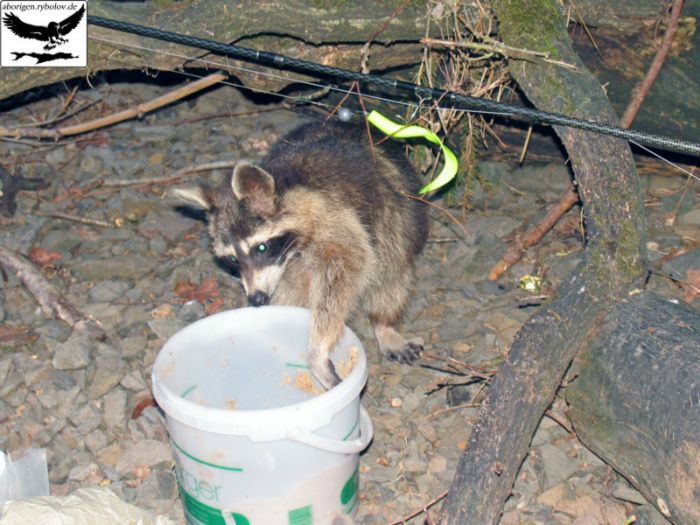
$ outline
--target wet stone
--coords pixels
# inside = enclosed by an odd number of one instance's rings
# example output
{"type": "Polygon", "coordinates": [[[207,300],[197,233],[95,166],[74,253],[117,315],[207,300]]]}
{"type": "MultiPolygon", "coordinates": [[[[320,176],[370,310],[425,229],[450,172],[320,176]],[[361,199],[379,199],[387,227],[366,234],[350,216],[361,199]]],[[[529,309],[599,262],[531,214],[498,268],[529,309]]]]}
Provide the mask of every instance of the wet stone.
{"type": "Polygon", "coordinates": [[[52,363],[54,367],[60,370],[70,370],[84,368],[91,362],[91,354],[96,350],[96,345],[93,340],[74,331],[69,338],[64,342],[57,345],[54,352],[52,363]]]}
{"type": "Polygon", "coordinates": [[[150,321],[148,323],[149,328],[155,333],[160,340],[166,341],[187,324],[183,320],[175,318],[158,318],[150,321]]]}
{"type": "Polygon", "coordinates": [[[79,277],[84,280],[96,282],[108,277],[125,281],[132,281],[140,279],[150,273],[158,262],[153,258],[137,255],[121,255],[104,259],[83,259],[71,264],[71,270],[79,277]]]}
{"type": "Polygon", "coordinates": [[[113,429],[123,428],[126,421],[126,409],[127,395],[125,391],[119,388],[120,389],[114,389],[107,393],[103,398],[104,404],[103,403],[104,419],[108,428],[113,429]]]}
{"type": "Polygon", "coordinates": [[[148,385],[145,380],[141,371],[139,370],[134,370],[125,376],[124,376],[120,383],[125,389],[138,392],[147,389],[148,385]]]}
{"type": "Polygon", "coordinates": [[[175,475],[172,471],[157,470],[151,473],[137,489],[137,498],[141,501],[151,501],[163,499],[170,499],[175,497],[177,492],[177,483],[175,475]]]}
{"type": "Polygon", "coordinates": [[[130,284],[124,281],[109,280],[107,281],[102,281],[98,283],[89,291],[89,295],[92,300],[96,302],[106,303],[117,299],[122,296],[125,292],[131,288],[130,284]]]}
{"type": "Polygon", "coordinates": [[[109,356],[100,356],[97,361],[95,372],[89,382],[88,391],[88,395],[92,398],[96,398],[100,397],[119,384],[127,370],[127,366],[125,361],[119,357],[111,355],[109,356]]]}
{"type": "Polygon", "coordinates": [[[89,433],[85,437],[85,445],[92,454],[96,454],[108,444],[108,437],[106,433],[98,428],[89,433]]]}
{"type": "Polygon", "coordinates": [[[164,442],[151,439],[147,439],[131,443],[125,443],[125,448],[124,452],[118,460],[116,466],[117,471],[123,474],[133,474],[138,466],[144,466],[153,467],[161,463],[172,463],[172,456],[170,446],[164,442]]]}
{"type": "Polygon", "coordinates": [[[147,238],[152,239],[160,237],[169,243],[173,243],[181,241],[188,233],[199,227],[199,222],[183,215],[183,214],[172,211],[173,212],[160,212],[156,213],[152,212],[148,214],[143,222],[139,225],[138,230],[139,234],[147,238]]]}
{"type": "Polygon", "coordinates": [[[97,428],[102,423],[102,416],[99,410],[92,404],[83,405],[83,406],[69,415],[69,420],[73,423],[80,434],[84,435],[97,428]]]}
{"type": "Polygon", "coordinates": [[[577,465],[567,456],[566,452],[560,448],[550,444],[545,444],[537,449],[540,456],[546,482],[545,488],[548,489],[566,480],[577,471],[577,465]]]}
{"type": "Polygon", "coordinates": [[[24,384],[24,379],[22,375],[15,370],[11,370],[6,377],[4,382],[0,384],[0,398],[9,399],[9,396],[13,394],[19,386],[24,384]]]}
{"type": "Polygon", "coordinates": [[[118,344],[122,357],[129,358],[141,355],[147,344],[147,338],[143,335],[135,335],[130,337],[126,337],[120,340],[118,344]]]}

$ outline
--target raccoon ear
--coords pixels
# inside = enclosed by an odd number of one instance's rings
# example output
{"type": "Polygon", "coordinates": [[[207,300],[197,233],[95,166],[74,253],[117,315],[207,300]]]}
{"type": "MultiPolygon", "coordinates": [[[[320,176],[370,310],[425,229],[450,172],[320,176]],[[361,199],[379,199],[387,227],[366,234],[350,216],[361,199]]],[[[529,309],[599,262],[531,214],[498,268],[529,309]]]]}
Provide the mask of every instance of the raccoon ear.
{"type": "Polygon", "coordinates": [[[210,210],[212,207],[212,203],[205,189],[201,187],[191,187],[189,188],[176,188],[171,190],[171,195],[189,204],[206,211],[210,210]]]}
{"type": "Polygon", "coordinates": [[[247,203],[253,211],[263,215],[271,215],[275,210],[275,183],[273,177],[266,171],[256,166],[248,164],[240,164],[235,167],[232,178],[231,184],[234,195],[240,200],[247,199],[247,203]]]}

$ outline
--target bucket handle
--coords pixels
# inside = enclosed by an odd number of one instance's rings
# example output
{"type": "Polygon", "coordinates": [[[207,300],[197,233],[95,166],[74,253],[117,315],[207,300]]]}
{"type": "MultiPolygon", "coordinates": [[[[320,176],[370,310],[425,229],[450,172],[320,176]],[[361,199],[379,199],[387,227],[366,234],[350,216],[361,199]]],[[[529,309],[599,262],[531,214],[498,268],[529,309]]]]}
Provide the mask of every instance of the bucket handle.
{"type": "Polygon", "coordinates": [[[297,431],[290,432],[287,438],[325,451],[341,454],[352,454],[359,453],[367,447],[372,439],[374,430],[370,417],[365,408],[360,405],[359,410],[359,420],[360,434],[358,438],[347,441],[324,437],[314,434],[313,432],[297,431]]]}

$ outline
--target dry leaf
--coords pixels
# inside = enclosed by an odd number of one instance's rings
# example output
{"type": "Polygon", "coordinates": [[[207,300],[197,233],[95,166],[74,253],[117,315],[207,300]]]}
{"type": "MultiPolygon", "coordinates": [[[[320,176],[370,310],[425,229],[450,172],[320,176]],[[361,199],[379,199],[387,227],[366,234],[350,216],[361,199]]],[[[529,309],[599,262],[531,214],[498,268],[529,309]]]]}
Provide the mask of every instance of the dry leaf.
{"type": "Polygon", "coordinates": [[[26,326],[15,326],[4,324],[0,326],[0,344],[7,343],[14,345],[28,344],[37,340],[39,337],[26,326]]]}
{"type": "Polygon", "coordinates": [[[219,292],[218,283],[215,277],[209,277],[200,284],[198,286],[189,282],[178,282],[175,287],[174,291],[185,302],[193,300],[203,304],[212,301],[212,302],[219,297],[219,292]]]}
{"type": "Polygon", "coordinates": [[[52,252],[38,246],[35,246],[30,250],[28,255],[31,260],[43,268],[52,264],[56,260],[60,259],[61,255],[57,252],[54,251],[52,252]]]}
{"type": "Polygon", "coordinates": [[[207,315],[211,315],[220,311],[224,304],[224,300],[220,297],[213,300],[212,302],[205,305],[205,312],[207,315]]]}
{"type": "Polygon", "coordinates": [[[156,406],[155,400],[151,395],[142,399],[137,403],[132,411],[131,418],[134,419],[138,419],[146,408],[156,406]]]}

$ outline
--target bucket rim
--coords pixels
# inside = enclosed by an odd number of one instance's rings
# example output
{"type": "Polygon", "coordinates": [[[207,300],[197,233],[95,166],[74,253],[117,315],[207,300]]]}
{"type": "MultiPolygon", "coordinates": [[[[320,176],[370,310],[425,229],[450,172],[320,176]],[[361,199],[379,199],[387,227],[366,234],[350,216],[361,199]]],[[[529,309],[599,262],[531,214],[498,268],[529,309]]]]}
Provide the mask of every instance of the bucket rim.
{"type": "Polygon", "coordinates": [[[300,402],[279,407],[251,410],[234,410],[204,406],[180,396],[158,378],[159,362],[173,340],[192,330],[200,330],[204,325],[218,321],[223,317],[244,316],[256,311],[280,317],[287,316],[310,318],[310,310],[298,307],[275,305],[260,307],[250,307],[227,310],[200,319],[184,327],[168,339],[159,352],[154,363],[151,374],[153,395],[158,404],[168,416],[182,424],[202,431],[230,435],[244,435],[255,441],[271,441],[286,439],[301,432],[313,432],[327,425],[334,414],[340,411],[357,399],[359,404],[359,396],[367,381],[368,375],[366,356],[363,346],[353,331],[346,327],[343,336],[351,339],[351,345],[358,348],[357,362],[348,376],[332,389],[300,402]]]}

